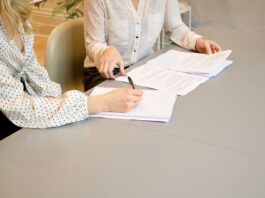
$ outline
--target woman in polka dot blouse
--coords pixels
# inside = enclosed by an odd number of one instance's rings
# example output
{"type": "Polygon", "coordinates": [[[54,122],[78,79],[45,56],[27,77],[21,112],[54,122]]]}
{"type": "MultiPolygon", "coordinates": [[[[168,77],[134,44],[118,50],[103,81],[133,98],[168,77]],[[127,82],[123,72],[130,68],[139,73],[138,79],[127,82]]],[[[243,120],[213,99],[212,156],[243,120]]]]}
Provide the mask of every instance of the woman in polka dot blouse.
{"type": "Polygon", "coordinates": [[[96,96],[88,96],[81,92],[74,90],[62,94],[60,85],[50,80],[47,72],[43,66],[39,65],[33,49],[33,39],[32,30],[29,22],[29,18],[31,11],[28,0],[0,0],[0,75],[0,111],[13,123],[18,126],[28,128],[43,128],[61,126],[66,124],[83,120],[88,118],[90,114],[105,111],[125,112],[131,110],[141,100],[142,94],[142,90],[124,89],[118,89],[104,95],[96,96]]]}

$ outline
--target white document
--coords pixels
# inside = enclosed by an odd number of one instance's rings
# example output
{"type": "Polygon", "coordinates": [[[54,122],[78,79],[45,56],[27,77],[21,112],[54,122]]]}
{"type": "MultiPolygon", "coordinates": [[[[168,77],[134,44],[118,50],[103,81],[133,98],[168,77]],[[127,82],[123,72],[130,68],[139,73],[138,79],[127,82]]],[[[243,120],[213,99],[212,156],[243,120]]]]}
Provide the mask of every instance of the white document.
{"type": "Polygon", "coordinates": [[[205,54],[197,53],[181,52],[173,50],[169,50],[169,51],[149,61],[148,62],[149,65],[156,66],[158,67],[176,71],[189,73],[210,77],[217,75],[219,73],[225,68],[233,62],[231,61],[226,61],[225,63],[226,58],[230,55],[232,51],[230,50],[221,51],[221,52],[209,55],[205,54]]]}
{"type": "Polygon", "coordinates": [[[203,76],[209,77],[213,77],[217,75],[230,65],[234,62],[230,60],[226,60],[217,67],[216,68],[216,69],[209,73],[208,74],[204,73],[200,74],[203,76]]]}
{"type": "MultiPolygon", "coordinates": [[[[100,113],[93,115],[90,116],[93,117],[103,117],[107,118],[126,119],[142,120],[153,121],[167,122],[170,120],[174,107],[175,102],[177,98],[177,95],[173,93],[169,92],[165,92],[154,90],[144,90],[143,89],[144,93],[142,100],[138,106],[133,109],[129,112],[125,113],[105,112],[100,113]]],[[[106,93],[110,91],[114,90],[114,88],[107,88],[97,87],[92,91],[91,95],[98,95],[106,93]]]]}
{"type": "MultiPolygon", "coordinates": [[[[163,91],[167,91],[179,95],[185,95],[196,88],[199,85],[204,82],[208,80],[208,78],[206,77],[183,73],[160,68],[159,67],[155,67],[148,65],[143,65],[127,73],[127,75],[131,77],[133,80],[134,84],[155,89],[163,91]]],[[[116,78],[116,80],[125,82],[129,83],[127,77],[121,76],[116,78]]]]}

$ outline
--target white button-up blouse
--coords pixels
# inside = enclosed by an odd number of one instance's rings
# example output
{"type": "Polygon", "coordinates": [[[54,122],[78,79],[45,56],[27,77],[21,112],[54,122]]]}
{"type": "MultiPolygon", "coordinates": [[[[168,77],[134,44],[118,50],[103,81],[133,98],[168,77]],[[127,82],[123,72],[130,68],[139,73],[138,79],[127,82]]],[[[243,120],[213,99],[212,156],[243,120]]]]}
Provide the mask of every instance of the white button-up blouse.
{"type": "Polygon", "coordinates": [[[153,47],[163,27],[169,36],[171,41],[187,49],[194,49],[196,41],[200,36],[189,30],[189,28],[182,22],[178,5],[178,0],[140,0],[137,11],[134,7],[131,0],[85,0],[85,40],[87,56],[85,60],[85,67],[89,67],[94,66],[98,63],[99,59],[104,51],[108,46],[113,46],[118,50],[124,59],[125,65],[129,65],[133,64],[144,57],[150,55],[153,51],[153,47]]]}
{"type": "Polygon", "coordinates": [[[25,33],[21,24],[19,28],[22,41],[24,45],[24,49],[22,53],[14,41],[9,38],[3,25],[3,22],[0,17],[0,101],[0,110],[17,126],[28,128],[40,128],[55,127],[86,119],[88,117],[87,98],[85,94],[78,91],[69,91],[62,95],[60,85],[50,80],[47,72],[45,68],[39,64],[33,49],[33,35],[25,33]]]}

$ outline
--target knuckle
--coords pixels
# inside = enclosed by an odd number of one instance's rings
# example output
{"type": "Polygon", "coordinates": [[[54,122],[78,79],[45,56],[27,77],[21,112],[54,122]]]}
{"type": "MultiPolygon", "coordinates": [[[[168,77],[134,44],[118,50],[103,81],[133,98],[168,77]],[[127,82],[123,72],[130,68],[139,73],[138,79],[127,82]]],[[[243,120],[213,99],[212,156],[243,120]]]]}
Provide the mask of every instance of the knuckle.
{"type": "Polygon", "coordinates": [[[127,102],[131,101],[130,100],[130,99],[129,95],[126,95],[125,100],[127,102]]]}
{"type": "Polygon", "coordinates": [[[127,96],[128,97],[131,92],[131,90],[129,89],[125,89],[125,92],[127,96]]]}

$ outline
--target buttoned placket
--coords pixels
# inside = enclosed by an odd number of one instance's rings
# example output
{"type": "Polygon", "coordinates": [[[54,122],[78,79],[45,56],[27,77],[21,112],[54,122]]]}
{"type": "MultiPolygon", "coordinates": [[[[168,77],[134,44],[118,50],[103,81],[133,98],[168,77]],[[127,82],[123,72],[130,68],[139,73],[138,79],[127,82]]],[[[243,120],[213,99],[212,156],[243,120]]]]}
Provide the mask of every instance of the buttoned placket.
{"type": "Polygon", "coordinates": [[[133,41],[132,51],[131,62],[132,64],[136,62],[138,57],[140,45],[140,41],[141,37],[140,39],[141,29],[141,20],[139,16],[137,16],[135,23],[135,33],[133,41]]]}
{"type": "MultiPolygon", "coordinates": [[[[134,64],[138,59],[140,46],[140,42],[141,38],[140,39],[141,33],[141,29],[142,21],[141,17],[142,13],[142,6],[144,2],[144,0],[140,0],[139,3],[137,12],[134,8],[132,2],[131,3],[131,7],[133,10],[133,15],[135,19],[134,22],[135,23],[134,30],[135,34],[134,34],[132,50],[131,59],[131,64],[134,64]]],[[[130,1],[132,0],[128,0],[130,1]]]]}

